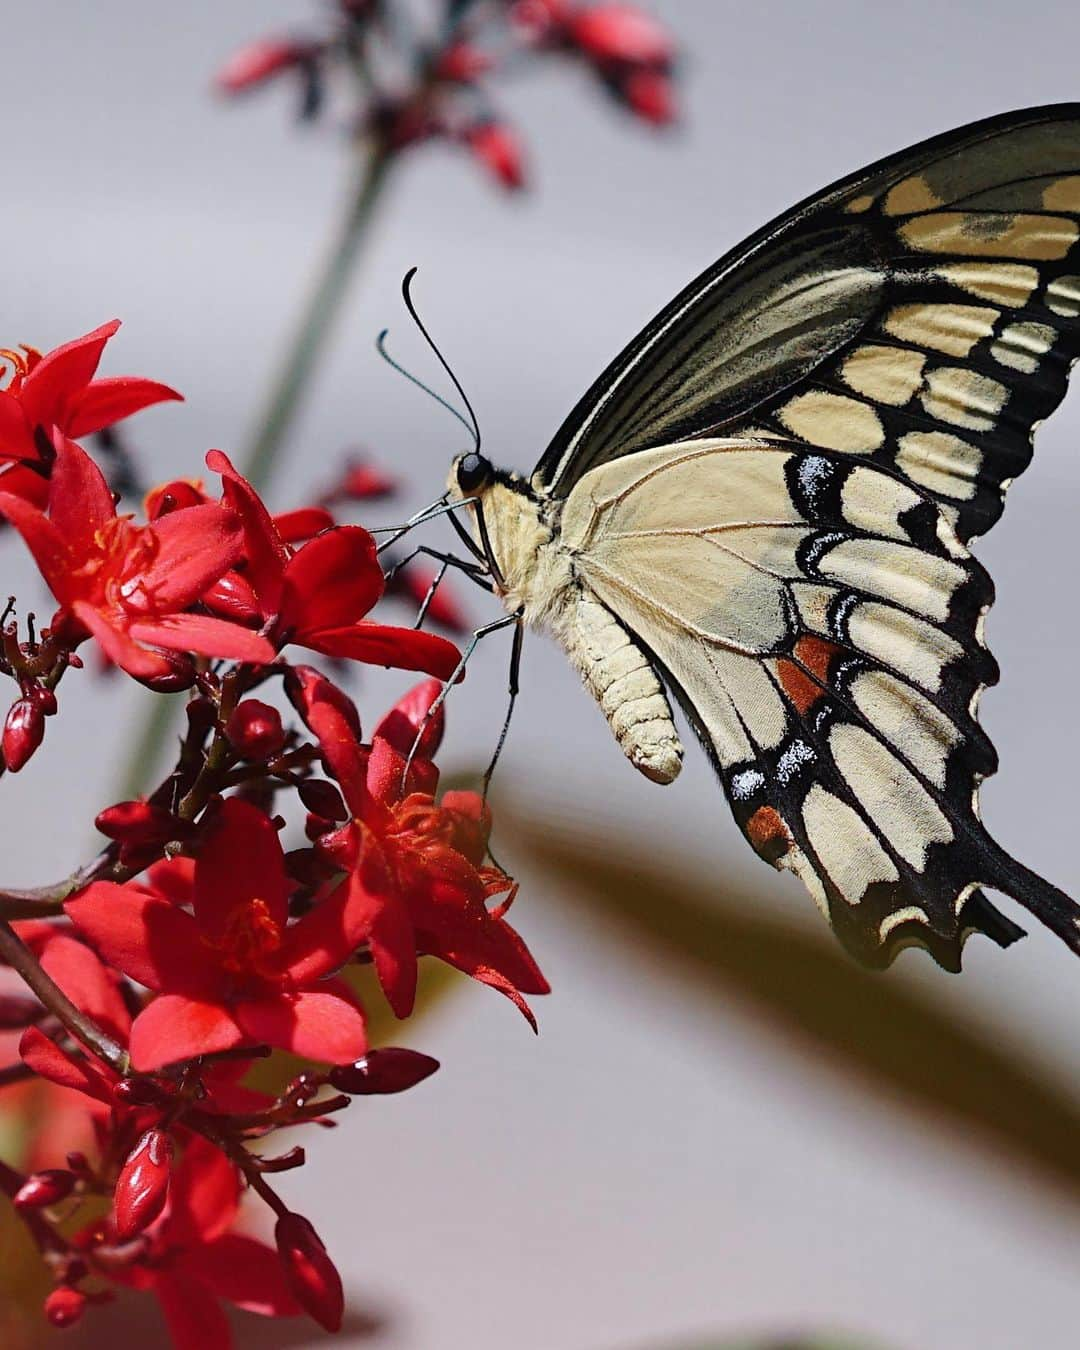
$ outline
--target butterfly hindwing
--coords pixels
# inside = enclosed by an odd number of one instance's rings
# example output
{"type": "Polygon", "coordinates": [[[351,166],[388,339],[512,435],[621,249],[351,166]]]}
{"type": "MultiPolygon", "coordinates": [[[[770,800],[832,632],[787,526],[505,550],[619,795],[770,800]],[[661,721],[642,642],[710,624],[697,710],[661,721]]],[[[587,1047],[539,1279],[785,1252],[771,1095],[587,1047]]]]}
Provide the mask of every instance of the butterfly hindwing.
{"type": "Polygon", "coordinates": [[[564,505],[563,532],[585,582],[651,652],[717,767],[738,823],[759,855],[800,875],[849,949],[870,965],[886,965],[900,947],[917,941],[944,965],[956,969],[964,935],[975,927],[1006,943],[1021,931],[994,910],[978,887],[994,885],[1037,909],[1074,947],[1080,941],[1067,898],[1013,861],[989,838],[977,815],[978,784],[996,769],[996,755],[974,714],[980,691],[997,678],[997,667],[982,641],[982,619],[993,597],[990,579],[953,531],[934,498],[882,467],[790,439],[730,437],[658,447],[597,466],[580,481],[564,505]]]}

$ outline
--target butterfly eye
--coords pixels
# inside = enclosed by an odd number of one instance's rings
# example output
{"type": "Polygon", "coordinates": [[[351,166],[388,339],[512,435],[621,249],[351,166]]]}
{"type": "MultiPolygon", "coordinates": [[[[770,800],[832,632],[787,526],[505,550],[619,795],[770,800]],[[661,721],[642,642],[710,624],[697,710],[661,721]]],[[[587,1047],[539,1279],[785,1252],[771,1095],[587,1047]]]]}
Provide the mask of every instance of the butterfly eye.
{"type": "Polygon", "coordinates": [[[492,464],[483,456],[472,451],[459,459],[457,469],[457,485],[464,494],[472,494],[481,490],[491,481],[494,473],[492,464]]]}

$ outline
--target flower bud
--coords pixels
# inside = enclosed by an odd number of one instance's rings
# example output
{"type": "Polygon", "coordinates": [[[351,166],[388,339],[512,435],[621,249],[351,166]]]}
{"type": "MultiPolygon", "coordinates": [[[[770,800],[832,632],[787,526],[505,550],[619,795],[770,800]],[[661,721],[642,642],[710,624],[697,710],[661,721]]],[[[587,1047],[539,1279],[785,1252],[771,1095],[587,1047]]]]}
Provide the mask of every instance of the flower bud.
{"type": "Polygon", "coordinates": [[[17,1209],[36,1209],[48,1207],[66,1198],[72,1192],[77,1179],[73,1173],[66,1170],[53,1168],[36,1172],[30,1175],[14,1196],[13,1203],[17,1209]]]}
{"type": "Polygon", "coordinates": [[[520,190],[525,184],[523,155],[519,140],[510,128],[494,121],[484,121],[475,124],[464,132],[463,139],[473,154],[494,176],[508,190],[520,190]]]}
{"type": "Polygon", "coordinates": [[[16,773],[25,765],[42,742],[45,728],[45,713],[37,701],[32,698],[24,697],[13,702],[7,714],[2,735],[2,746],[4,762],[10,772],[16,773]]]}
{"type": "Polygon", "coordinates": [[[334,1066],[328,1074],[330,1084],[339,1090],[351,1095],[388,1095],[408,1090],[430,1076],[440,1067],[439,1061],[428,1055],[401,1047],[388,1047],[371,1051],[363,1058],[352,1064],[334,1066]]]}
{"type": "Polygon", "coordinates": [[[394,493],[398,487],[396,481],[368,462],[355,460],[349,463],[334,494],[356,501],[364,501],[386,497],[394,493]]]}
{"type": "Polygon", "coordinates": [[[204,492],[200,480],[172,480],[154,488],[146,495],[144,506],[147,519],[151,521],[158,519],[176,510],[206,503],[210,500],[204,492]]]}
{"type": "Polygon", "coordinates": [[[151,1128],[144,1133],[121,1168],[114,1192],[115,1228],[120,1241],[127,1241],[137,1236],[159,1216],[167,1198],[171,1167],[172,1146],[168,1134],[160,1128],[151,1128]]]}
{"type": "Polygon", "coordinates": [[[234,621],[245,624],[257,623],[261,618],[258,602],[253,589],[247,579],[234,571],[226,573],[205,592],[202,598],[203,603],[217,614],[234,621]]]}
{"type": "Polygon", "coordinates": [[[297,1300],[313,1319],[327,1331],[337,1332],[343,1321],[344,1299],[341,1277],[327,1254],[324,1246],[310,1222],[298,1214],[289,1212],[280,1216],[275,1227],[275,1240],[289,1286],[297,1300]]]}
{"type": "Polygon", "coordinates": [[[249,761],[264,761],[281,750],[285,741],[285,734],[280,714],[272,706],[255,699],[245,699],[238,704],[229,719],[226,729],[228,738],[241,756],[249,761]]]}
{"type": "Polygon", "coordinates": [[[102,810],[95,819],[96,828],[109,838],[128,844],[160,843],[181,836],[188,831],[186,822],[179,820],[164,808],[141,799],[118,803],[102,810]]]}
{"type": "Polygon", "coordinates": [[[87,1301],[86,1296],[76,1289],[68,1286],[60,1286],[52,1291],[45,1299],[43,1309],[45,1317],[50,1324],[58,1328],[64,1328],[74,1325],[82,1317],[87,1301]]]}
{"type": "Polygon", "coordinates": [[[194,684],[196,671],[192,660],[186,655],[175,651],[158,648],[152,648],[154,654],[159,657],[168,668],[154,675],[133,677],[145,687],[156,693],[172,693],[185,691],[194,684]]]}
{"type": "Polygon", "coordinates": [[[672,82],[667,75],[660,71],[644,69],[632,71],[615,83],[615,95],[637,116],[657,126],[672,124],[676,116],[672,82]]]}
{"type": "Polygon", "coordinates": [[[162,1106],[170,1100],[170,1094],[167,1089],[153,1079],[137,1077],[119,1079],[113,1087],[112,1094],[115,1101],[121,1105],[137,1107],[142,1106],[162,1106]]]}

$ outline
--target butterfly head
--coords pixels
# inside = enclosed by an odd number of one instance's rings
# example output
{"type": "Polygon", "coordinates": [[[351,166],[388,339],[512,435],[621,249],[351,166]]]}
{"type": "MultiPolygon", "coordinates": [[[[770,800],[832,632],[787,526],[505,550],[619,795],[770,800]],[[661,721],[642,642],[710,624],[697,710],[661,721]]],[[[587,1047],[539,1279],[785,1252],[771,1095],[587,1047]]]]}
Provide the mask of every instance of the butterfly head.
{"type": "Polygon", "coordinates": [[[458,456],[453,462],[451,476],[451,487],[462,497],[480,497],[495,479],[495,468],[485,456],[473,451],[458,456]]]}

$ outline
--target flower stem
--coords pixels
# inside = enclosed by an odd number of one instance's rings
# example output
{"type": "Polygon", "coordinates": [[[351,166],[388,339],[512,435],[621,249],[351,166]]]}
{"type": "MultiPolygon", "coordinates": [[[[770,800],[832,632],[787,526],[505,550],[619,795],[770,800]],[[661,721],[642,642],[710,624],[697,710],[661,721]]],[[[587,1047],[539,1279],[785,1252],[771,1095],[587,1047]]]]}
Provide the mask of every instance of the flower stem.
{"type": "Polygon", "coordinates": [[[330,248],[304,307],[270,393],[258,419],[244,463],[244,473],[259,490],[265,488],[286,435],[292,423],[322,351],[347,298],[349,282],[376,205],[384,187],[391,157],[378,143],[368,153],[360,167],[357,182],[330,248]]]}

